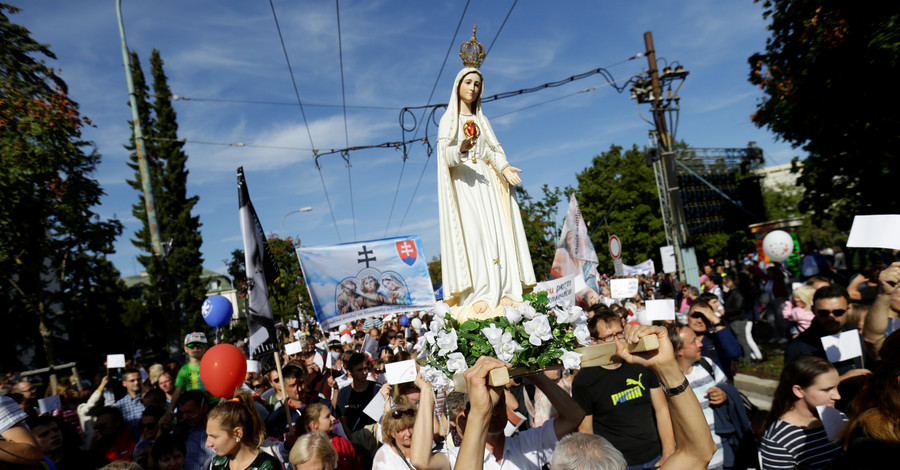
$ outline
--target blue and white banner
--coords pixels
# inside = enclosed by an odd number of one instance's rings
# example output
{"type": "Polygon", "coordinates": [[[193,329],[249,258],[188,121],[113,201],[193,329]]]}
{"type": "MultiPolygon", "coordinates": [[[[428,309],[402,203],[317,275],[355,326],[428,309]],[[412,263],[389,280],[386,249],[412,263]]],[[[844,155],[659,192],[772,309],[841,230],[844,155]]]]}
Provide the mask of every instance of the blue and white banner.
{"type": "Polygon", "coordinates": [[[422,246],[418,235],[386,239],[348,243],[334,246],[297,248],[297,254],[317,317],[322,328],[326,330],[343,323],[373,316],[432,309],[436,302],[422,246]]]}
{"type": "Polygon", "coordinates": [[[627,276],[634,275],[643,275],[647,276],[655,274],[655,266],[652,259],[648,259],[648,260],[644,262],[634,266],[627,265],[623,265],[623,275],[627,276]]]}

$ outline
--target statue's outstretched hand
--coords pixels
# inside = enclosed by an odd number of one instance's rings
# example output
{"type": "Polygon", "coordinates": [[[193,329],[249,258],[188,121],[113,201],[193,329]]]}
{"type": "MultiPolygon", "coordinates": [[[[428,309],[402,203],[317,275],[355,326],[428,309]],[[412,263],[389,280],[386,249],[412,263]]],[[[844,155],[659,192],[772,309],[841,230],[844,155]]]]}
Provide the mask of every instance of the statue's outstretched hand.
{"type": "Polygon", "coordinates": [[[523,170],[512,166],[507,166],[502,172],[507,181],[511,184],[517,185],[517,184],[521,183],[521,179],[517,173],[519,173],[523,170]]]}
{"type": "Polygon", "coordinates": [[[475,145],[477,141],[477,136],[470,136],[460,142],[459,149],[460,153],[465,153],[472,149],[475,145]]]}

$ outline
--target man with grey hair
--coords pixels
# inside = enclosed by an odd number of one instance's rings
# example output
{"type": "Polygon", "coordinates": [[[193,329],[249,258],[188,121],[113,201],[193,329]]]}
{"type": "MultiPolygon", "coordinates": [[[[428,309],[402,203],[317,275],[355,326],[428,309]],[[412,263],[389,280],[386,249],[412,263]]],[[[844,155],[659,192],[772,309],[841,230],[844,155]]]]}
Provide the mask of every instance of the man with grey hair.
{"type": "Polygon", "coordinates": [[[583,433],[573,433],[560,440],[554,451],[550,465],[553,470],[624,470],[627,466],[623,454],[619,451],[608,441],[599,435],[583,433]]]}

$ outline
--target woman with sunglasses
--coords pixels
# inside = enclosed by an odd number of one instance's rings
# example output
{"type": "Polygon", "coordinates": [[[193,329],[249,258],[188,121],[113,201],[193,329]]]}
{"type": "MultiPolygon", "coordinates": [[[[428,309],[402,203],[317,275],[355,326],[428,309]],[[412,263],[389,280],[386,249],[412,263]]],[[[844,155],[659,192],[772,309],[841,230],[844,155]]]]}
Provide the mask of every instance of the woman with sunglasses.
{"type": "Polygon", "coordinates": [[[802,356],[787,363],[781,374],[780,380],[774,394],[772,406],[766,422],[766,430],[761,442],[760,449],[763,470],[789,468],[822,469],[839,454],[839,446],[829,439],[817,410],[817,406],[832,406],[841,398],[838,392],[839,376],[833,365],[825,359],[812,356],[802,356]]]}
{"type": "Polygon", "coordinates": [[[324,404],[314,403],[305,408],[300,418],[302,429],[304,433],[317,433],[325,436],[329,439],[334,449],[337,453],[337,470],[361,470],[361,462],[352,445],[349,440],[344,437],[336,435],[333,431],[337,420],[324,404]]]}
{"type": "Polygon", "coordinates": [[[384,413],[382,420],[382,432],[383,444],[376,453],[373,465],[373,470],[395,470],[404,469],[415,470],[409,460],[413,429],[415,423],[416,411],[412,405],[400,405],[384,413]]]}

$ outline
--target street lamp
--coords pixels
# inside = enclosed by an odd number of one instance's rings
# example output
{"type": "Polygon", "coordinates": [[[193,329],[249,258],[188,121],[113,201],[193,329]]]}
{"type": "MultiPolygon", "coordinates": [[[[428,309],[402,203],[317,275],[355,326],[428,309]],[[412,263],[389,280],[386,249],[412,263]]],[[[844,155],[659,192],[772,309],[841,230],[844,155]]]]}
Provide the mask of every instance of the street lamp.
{"type": "Polygon", "coordinates": [[[307,206],[302,208],[291,211],[285,214],[282,219],[281,224],[281,236],[283,240],[284,238],[284,222],[286,218],[286,217],[294,213],[303,212],[307,212],[312,211],[312,207],[307,206]]]}

